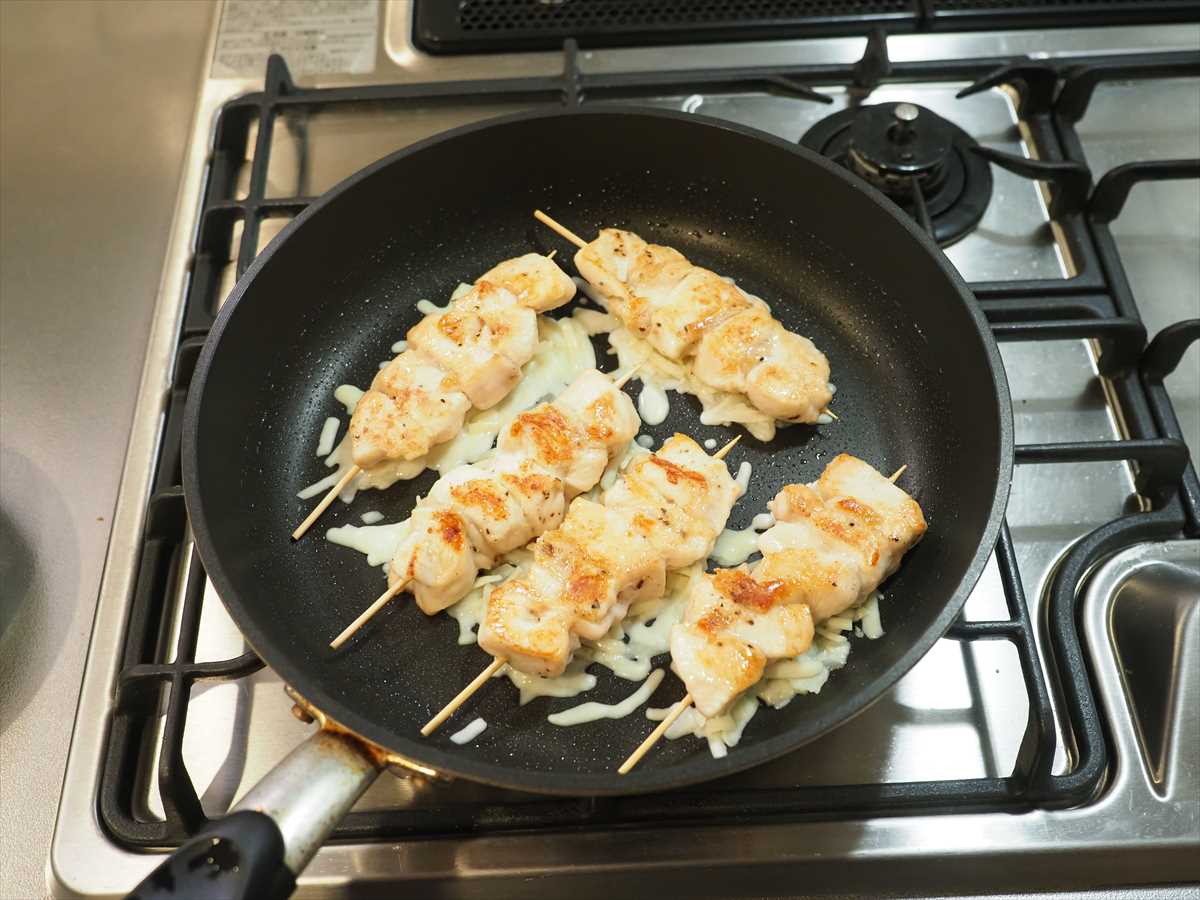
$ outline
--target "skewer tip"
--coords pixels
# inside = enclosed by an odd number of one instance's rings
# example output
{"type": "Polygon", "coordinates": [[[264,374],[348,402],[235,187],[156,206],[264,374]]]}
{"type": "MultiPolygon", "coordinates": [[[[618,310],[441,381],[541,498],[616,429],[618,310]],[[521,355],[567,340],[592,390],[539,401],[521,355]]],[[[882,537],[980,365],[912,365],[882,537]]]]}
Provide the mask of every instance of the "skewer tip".
{"type": "Polygon", "coordinates": [[[318,504],[292,533],[291,537],[293,541],[299,540],[332,503],[337,496],[362,470],[358,465],[351,465],[338,481],[326,494],[318,504]]]}
{"type": "Polygon", "coordinates": [[[634,366],[617,380],[614,382],[614,386],[619,389],[624,387],[646,363],[643,361],[634,366]]]}
{"type": "Polygon", "coordinates": [[[402,592],[407,582],[400,582],[391,586],[382,594],[330,643],[330,648],[337,651],[348,639],[368,621],[389,601],[402,592]]]}
{"type": "Polygon", "coordinates": [[[647,754],[672,725],[693,702],[693,698],[689,691],[617,770],[619,775],[626,775],[647,754]]]}
{"type": "Polygon", "coordinates": [[[535,209],[533,213],[533,217],[581,249],[587,246],[587,242],[569,229],[562,225],[539,209],[535,209]]]}
{"type": "Polygon", "coordinates": [[[907,469],[909,465],[904,464],[892,474],[889,478],[889,482],[895,483],[907,469]]]}
{"type": "Polygon", "coordinates": [[[735,436],[735,437],[723,447],[714,454],[714,458],[719,460],[724,458],[733,448],[733,447],[740,442],[742,435],[735,436]]]}
{"type": "Polygon", "coordinates": [[[491,663],[465,687],[421,728],[421,735],[427,737],[451,716],[494,674],[508,662],[504,657],[494,657],[491,663]]]}

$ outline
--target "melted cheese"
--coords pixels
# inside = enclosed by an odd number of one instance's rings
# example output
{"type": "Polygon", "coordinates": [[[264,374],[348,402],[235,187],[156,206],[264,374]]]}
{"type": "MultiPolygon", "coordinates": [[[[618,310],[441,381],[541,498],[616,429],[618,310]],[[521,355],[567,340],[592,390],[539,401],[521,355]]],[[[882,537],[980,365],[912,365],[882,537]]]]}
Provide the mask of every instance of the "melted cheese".
{"type": "Polygon", "coordinates": [[[752,464],[748,461],[744,460],[740,462],[737,474],[735,477],[735,481],[739,487],[742,496],[747,492],[752,471],[752,464]]]}
{"type": "Polygon", "coordinates": [[[347,416],[351,416],[365,391],[352,385],[344,384],[335,389],[334,394],[334,398],[344,406],[347,416]]]}
{"type": "MultiPolygon", "coordinates": [[[[716,390],[695,379],[687,366],[671,360],[655,351],[649,343],[638,337],[625,327],[619,324],[609,332],[610,345],[617,355],[622,369],[640,365],[637,377],[643,384],[643,396],[648,389],[655,391],[673,390],[694,395],[700,400],[702,406],[701,421],[703,425],[720,425],[741,424],[756,438],[762,441],[772,441],[778,425],[784,425],[754,407],[741,395],[716,390]]],[[[659,412],[662,408],[651,405],[649,412],[659,412]]]]}
{"type": "Polygon", "coordinates": [[[763,513],[755,516],[747,528],[738,530],[725,528],[719,536],[709,557],[721,567],[727,568],[734,567],[743,563],[758,550],[759,533],[768,529],[776,523],[771,513],[763,513]]]}
{"type": "Polygon", "coordinates": [[[758,533],[752,525],[744,529],[724,529],[718,537],[710,556],[718,566],[725,568],[735,567],[746,561],[750,556],[758,550],[758,533]]]}
{"type": "Polygon", "coordinates": [[[614,704],[604,704],[596,702],[585,703],[548,716],[548,721],[552,724],[560,726],[571,726],[595,721],[606,718],[612,719],[622,718],[629,715],[647,701],[657,688],[664,676],[664,669],[655,669],[635,692],[621,702],[614,704]]]}
{"type": "Polygon", "coordinates": [[[328,417],[325,421],[321,430],[315,454],[319,457],[327,456],[332,450],[340,422],[337,417],[328,417]]]}
{"type": "Polygon", "coordinates": [[[666,391],[653,380],[643,380],[642,389],[638,397],[637,406],[640,416],[646,424],[653,425],[661,424],[668,417],[670,410],[670,402],[666,391]]]}
{"type": "Polygon", "coordinates": [[[484,719],[477,717],[466,726],[450,736],[450,740],[457,745],[463,745],[472,741],[480,735],[487,727],[487,723],[484,719]]]}
{"type": "Polygon", "coordinates": [[[509,666],[502,667],[498,675],[506,676],[519,691],[519,705],[524,705],[537,697],[546,696],[563,698],[576,696],[595,687],[596,676],[585,671],[591,660],[577,655],[571,660],[563,674],[553,678],[543,678],[518,671],[509,666]]]}
{"type": "Polygon", "coordinates": [[[410,528],[409,519],[399,522],[382,525],[369,525],[359,526],[349,525],[327,529],[326,539],[333,543],[353,549],[365,554],[369,565],[386,567],[400,542],[407,534],[410,528]]]}

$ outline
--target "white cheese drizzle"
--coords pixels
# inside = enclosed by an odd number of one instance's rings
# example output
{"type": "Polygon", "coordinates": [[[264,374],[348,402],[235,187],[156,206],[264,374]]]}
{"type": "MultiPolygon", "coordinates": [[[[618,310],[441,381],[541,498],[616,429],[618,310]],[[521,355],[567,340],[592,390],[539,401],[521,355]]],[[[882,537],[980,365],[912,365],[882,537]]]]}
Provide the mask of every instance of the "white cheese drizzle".
{"type": "Polygon", "coordinates": [[[487,727],[487,723],[484,719],[477,717],[463,728],[450,736],[450,740],[457,745],[463,745],[472,741],[480,735],[487,727]]]}
{"type": "Polygon", "coordinates": [[[612,719],[622,718],[629,715],[646,702],[661,682],[664,676],[663,669],[655,669],[635,692],[621,702],[614,704],[604,704],[597,702],[588,702],[547,716],[549,723],[560,726],[570,726],[583,724],[607,718],[612,719]]]}
{"type": "Polygon", "coordinates": [[[316,450],[316,456],[320,457],[327,456],[333,448],[336,435],[340,424],[338,418],[334,417],[328,417],[323,424],[320,434],[316,450]]]}

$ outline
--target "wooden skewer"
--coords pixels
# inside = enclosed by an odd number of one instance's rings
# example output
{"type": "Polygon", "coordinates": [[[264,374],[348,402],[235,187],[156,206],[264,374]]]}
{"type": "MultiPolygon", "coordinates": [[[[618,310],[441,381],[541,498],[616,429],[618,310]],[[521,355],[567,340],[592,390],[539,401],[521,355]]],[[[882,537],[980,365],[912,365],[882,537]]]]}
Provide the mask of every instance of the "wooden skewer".
{"type": "Polygon", "coordinates": [[[674,707],[669,713],[626,760],[618,769],[618,773],[622,775],[626,774],[647,754],[685,710],[693,704],[693,698],[689,691],[674,707]]]}
{"type": "Polygon", "coordinates": [[[292,534],[292,540],[299,540],[331,504],[336,496],[345,488],[354,477],[361,473],[362,469],[357,465],[352,465],[311,512],[292,534]]]}
{"type": "Polygon", "coordinates": [[[533,217],[550,228],[564,238],[574,244],[581,249],[587,247],[587,242],[565,226],[561,224],[540,210],[534,210],[533,217]]]}
{"type": "Polygon", "coordinates": [[[506,664],[507,660],[501,657],[495,657],[489,665],[465,687],[422,728],[420,733],[424,736],[428,736],[456,711],[464,703],[490,678],[502,667],[506,664]]]}
{"type": "Polygon", "coordinates": [[[403,591],[406,582],[398,582],[397,584],[389,588],[382,594],[368,607],[330,643],[330,648],[336,650],[379,611],[389,601],[403,591]]]}
{"type": "MultiPolygon", "coordinates": [[[[627,774],[649,751],[657,743],[676,720],[693,702],[693,696],[688,692],[618,769],[618,773],[622,775],[627,774]]],[[[900,467],[888,480],[894,483],[907,468],[906,464],[900,467]]]]}
{"type": "MultiPolygon", "coordinates": [[[[508,662],[504,657],[495,657],[490,665],[465,687],[421,729],[421,734],[426,737],[434,731],[460,707],[502,666],[508,662]]],[[[723,459],[742,438],[739,434],[713,455],[715,459],[723,459]]],[[[672,719],[666,723],[669,728],[672,719]]],[[[689,693],[687,700],[691,702],[689,693]]],[[[379,599],[386,601],[383,596],[379,599]]]]}

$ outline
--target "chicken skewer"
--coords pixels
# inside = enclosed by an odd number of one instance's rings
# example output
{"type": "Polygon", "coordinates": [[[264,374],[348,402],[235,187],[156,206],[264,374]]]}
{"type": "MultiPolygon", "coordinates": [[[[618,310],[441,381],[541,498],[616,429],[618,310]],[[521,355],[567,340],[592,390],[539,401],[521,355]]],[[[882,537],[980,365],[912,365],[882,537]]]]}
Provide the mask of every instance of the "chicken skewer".
{"type": "Polygon", "coordinates": [[[478,278],[472,288],[450,303],[447,309],[428,314],[406,334],[408,347],[380,370],[355,407],[350,423],[352,465],[291,535],[299,540],[357,474],[388,459],[412,460],[424,455],[433,447],[457,435],[470,408],[487,409],[504,399],[521,378],[521,367],[532,357],[538,342],[537,314],[565,304],[574,297],[575,283],[547,257],[531,253],[502,262],[478,278]]]}
{"type": "Polygon", "coordinates": [[[408,589],[424,613],[433,615],[463,598],[470,590],[480,570],[492,567],[497,558],[522,546],[562,521],[565,506],[572,498],[595,485],[614,456],[635,436],[640,422],[630,398],[620,389],[633,374],[632,370],[615,383],[595,369],[585,371],[553,401],[519,414],[500,434],[496,455],[484,463],[461,465],[438,480],[412,514],[409,534],[399,545],[388,568],[389,588],[330,643],[336,650],[396,595],[408,589]]]}
{"type": "Polygon", "coordinates": [[[752,407],[777,420],[810,424],[822,421],[822,415],[834,416],[827,408],[832,396],[829,362],[810,340],[787,330],[761,301],[748,295],[712,271],[696,266],[674,248],[649,244],[633,232],[605,228],[590,244],[539,210],[533,216],[580,248],[574,259],[580,274],[602,294],[610,311],[634,334],[667,359],[686,365],[698,382],[713,390],[744,396],[752,407]]]}
{"type": "Polygon", "coordinates": [[[692,586],[681,621],[671,629],[672,668],[685,684],[687,693],[617,771],[626,775],[691,704],[709,719],[725,712],[737,697],[760,680],[769,661],[799,656],[811,645],[815,625],[865,600],[899,565],[902,558],[922,537],[927,527],[919,504],[894,484],[906,466],[887,479],[860,459],[841,453],[812,485],[787,485],[768,505],[777,523],[759,538],[763,559],[750,571],[744,566],[707,573],[692,586]]]}
{"type": "Polygon", "coordinates": [[[421,729],[427,737],[505,663],[520,671],[550,677],[562,674],[582,640],[599,640],[637,602],[663,595],[668,570],[681,569],[708,556],[741,491],[721,460],[737,442],[736,438],[711,457],[689,437],[677,433],[657,452],[633,462],[600,503],[580,498],[573,502],[561,526],[543,534],[534,545],[534,563],[528,574],[493,589],[479,631],[479,645],[495,657],[489,667],[421,729]]]}

